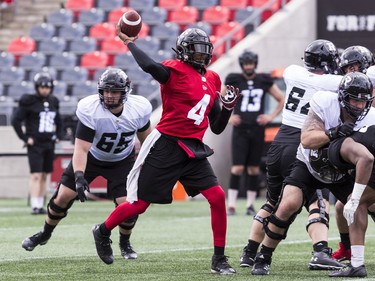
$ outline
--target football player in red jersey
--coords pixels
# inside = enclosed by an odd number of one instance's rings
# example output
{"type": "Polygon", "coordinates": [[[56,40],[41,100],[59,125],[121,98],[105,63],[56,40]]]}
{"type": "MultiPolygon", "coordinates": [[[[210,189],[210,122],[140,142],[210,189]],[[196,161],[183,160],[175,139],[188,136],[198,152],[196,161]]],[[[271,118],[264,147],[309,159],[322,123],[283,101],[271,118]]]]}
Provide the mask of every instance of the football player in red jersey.
{"type": "Polygon", "coordinates": [[[108,264],[113,262],[113,253],[110,243],[111,230],[126,219],[145,212],[151,203],[168,204],[172,202],[172,189],[177,181],[181,182],[189,196],[201,194],[209,201],[211,212],[211,223],[213,234],[214,254],[212,258],[211,272],[219,274],[234,274],[235,270],[229,265],[228,260],[224,253],[225,249],[227,222],[225,200],[225,193],[219,183],[207,158],[214,151],[202,142],[203,136],[209,125],[214,134],[220,134],[225,128],[234,106],[239,96],[239,90],[228,84],[225,96],[220,95],[221,83],[219,75],[207,68],[211,60],[213,47],[206,33],[200,29],[194,28],[187,29],[177,38],[176,49],[177,59],[169,60],[157,63],[144,52],[138,48],[134,42],[138,37],[129,37],[122,33],[117,25],[117,34],[127,46],[140,67],[160,83],[163,113],[160,120],[153,131],[147,138],[141,149],[135,164],[128,177],[128,193],[127,202],[120,205],[111,213],[104,223],[98,224],[93,227],[93,231],[97,252],[102,261],[108,264]]]}

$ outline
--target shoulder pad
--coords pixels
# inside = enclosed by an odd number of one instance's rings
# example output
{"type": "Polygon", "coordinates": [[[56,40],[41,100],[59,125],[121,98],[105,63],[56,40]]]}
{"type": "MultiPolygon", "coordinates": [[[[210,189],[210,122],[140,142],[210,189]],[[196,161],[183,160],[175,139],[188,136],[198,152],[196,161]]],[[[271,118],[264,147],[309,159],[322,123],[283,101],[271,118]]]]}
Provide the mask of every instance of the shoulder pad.
{"type": "Polygon", "coordinates": [[[22,96],[21,97],[19,101],[20,106],[27,106],[33,104],[36,100],[36,96],[32,94],[25,94],[22,96]]]}

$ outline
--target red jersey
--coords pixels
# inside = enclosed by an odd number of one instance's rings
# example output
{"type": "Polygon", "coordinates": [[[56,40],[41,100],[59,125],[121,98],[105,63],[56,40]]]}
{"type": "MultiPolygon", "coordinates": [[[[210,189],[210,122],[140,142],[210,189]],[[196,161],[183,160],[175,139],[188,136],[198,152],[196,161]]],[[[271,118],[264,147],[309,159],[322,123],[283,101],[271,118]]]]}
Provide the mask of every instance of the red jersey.
{"type": "Polygon", "coordinates": [[[202,140],[209,123],[208,119],[208,115],[211,110],[217,96],[216,92],[220,92],[221,86],[221,80],[217,73],[207,70],[203,76],[190,65],[177,60],[168,60],[161,63],[170,69],[170,74],[169,80],[165,84],[161,84],[162,114],[161,118],[156,127],[158,131],[165,134],[181,138],[194,138],[202,140]]]}

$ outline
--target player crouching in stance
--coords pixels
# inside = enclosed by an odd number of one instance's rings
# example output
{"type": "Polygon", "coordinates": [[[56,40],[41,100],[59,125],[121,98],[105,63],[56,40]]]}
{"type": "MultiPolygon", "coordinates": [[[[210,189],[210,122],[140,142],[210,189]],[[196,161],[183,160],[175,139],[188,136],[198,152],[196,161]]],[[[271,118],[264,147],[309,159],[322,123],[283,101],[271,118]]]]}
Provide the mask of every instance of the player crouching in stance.
{"type": "MultiPolygon", "coordinates": [[[[301,131],[301,143],[298,148],[296,161],[290,174],[285,180],[285,186],[275,209],[264,225],[265,234],[260,251],[256,256],[251,273],[255,275],[268,275],[273,253],[280,241],[286,237],[288,229],[302,208],[304,195],[315,192],[316,186],[329,189],[336,198],[345,204],[353,188],[353,180],[349,175],[338,170],[328,163],[326,154],[328,144],[338,138],[351,135],[354,129],[358,129],[365,125],[373,124],[375,119],[373,107],[371,110],[372,94],[372,84],[366,75],[358,72],[353,72],[345,75],[340,82],[338,93],[327,91],[319,91],[314,94],[310,102],[310,109],[301,131]]],[[[351,237],[355,245],[360,245],[359,241],[354,241],[355,237],[351,237]]]]}
{"type": "Polygon", "coordinates": [[[239,96],[238,89],[228,85],[226,96],[220,96],[221,82],[218,74],[206,68],[211,60],[213,47],[206,33],[199,29],[193,28],[185,30],[177,39],[176,46],[177,59],[169,60],[157,63],[144,52],[138,48],[134,42],[137,37],[127,37],[117,25],[118,35],[128,47],[133,56],[141,68],[146,72],[151,74],[160,84],[163,111],[160,121],[144,143],[134,166],[128,177],[128,201],[118,206],[109,216],[105,222],[94,226],[93,231],[98,256],[105,262],[109,263],[113,261],[113,253],[110,243],[111,230],[124,220],[145,212],[151,203],[168,204],[172,203],[172,190],[177,180],[181,182],[189,196],[201,194],[209,201],[211,212],[211,223],[213,234],[214,254],[212,258],[211,272],[219,274],[234,274],[235,270],[230,266],[224,253],[225,249],[227,222],[225,200],[225,192],[219,184],[207,157],[213,153],[212,149],[202,142],[203,136],[209,125],[215,134],[220,134],[225,128],[234,106],[239,96]],[[221,109],[220,100],[224,104],[221,109]]]}
{"type": "MultiPolygon", "coordinates": [[[[96,177],[101,176],[107,180],[107,196],[113,199],[116,206],[126,201],[126,178],[135,161],[135,136],[142,143],[151,130],[150,125],[150,118],[152,107],[149,101],[142,96],[130,95],[131,89],[131,83],[126,73],[120,69],[109,68],[101,75],[98,85],[99,94],[89,96],[79,101],[76,113],[78,120],[74,151],[72,160],[61,176],[60,183],[55,193],[48,204],[48,211],[43,230],[30,237],[26,238],[22,243],[22,247],[27,251],[31,251],[38,245],[45,245],[50,238],[54,229],[61,220],[65,217],[77,196],[82,203],[87,200],[85,192],[89,190],[89,185],[96,177]]],[[[121,255],[126,259],[137,259],[137,254],[132,248],[129,239],[137,218],[136,214],[119,223],[121,255]]]]}

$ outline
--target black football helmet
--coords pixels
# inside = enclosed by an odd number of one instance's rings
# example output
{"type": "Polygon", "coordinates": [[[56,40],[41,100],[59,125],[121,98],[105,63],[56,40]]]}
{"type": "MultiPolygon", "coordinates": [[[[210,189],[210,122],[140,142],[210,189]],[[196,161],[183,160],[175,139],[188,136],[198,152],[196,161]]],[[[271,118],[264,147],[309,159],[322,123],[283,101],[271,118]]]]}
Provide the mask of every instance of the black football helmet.
{"type": "Polygon", "coordinates": [[[210,41],[209,37],[203,30],[196,28],[188,28],[182,33],[178,36],[176,43],[176,50],[172,49],[176,52],[178,59],[187,63],[191,65],[197,69],[201,69],[206,67],[210,64],[212,56],[213,49],[213,45],[210,41]]]}
{"type": "Polygon", "coordinates": [[[54,85],[54,81],[50,73],[46,72],[38,72],[34,77],[34,84],[36,92],[39,94],[38,87],[43,86],[41,87],[46,87],[51,88],[51,94],[53,91],[54,85]]]}
{"type": "Polygon", "coordinates": [[[252,51],[246,50],[239,56],[239,63],[242,69],[244,63],[254,63],[256,69],[258,62],[258,55],[252,51]]]}
{"type": "Polygon", "coordinates": [[[352,64],[357,63],[359,64],[359,72],[366,73],[368,67],[375,64],[374,63],[374,57],[371,51],[365,47],[361,46],[350,46],[344,50],[341,56],[340,61],[339,67],[343,75],[344,73],[345,75],[344,68],[352,64]]]}
{"type": "Polygon", "coordinates": [[[356,122],[362,120],[367,114],[371,107],[372,102],[374,98],[372,93],[373,89],[373,86],[368,76],[360,72],[348,72],[342,79],[339,85],[338,94],[338,98],[340,105],[349,115],[353,120],[351,121],[356,122]],[[359,101],[366,102],[365,108],[358,108],[350,104],[351,99],[359,101]]]}
{"type": "Polygon", "coordinates": [[[123,70],[116,68],[108,68],[100,77],[98,83],[98,91],[100,99],[104,106],[109,109],[117,107],[121,105],[126,102],[127,96],[132,92],[131,83],[127,75],[123,70]],[[104,90],[111,91],[117,91],[121,92],[121,97],[118,104],[107,104],[105,103],[103,94],[104,90]]]}
{"type": "Polygon", "coordinates": [[[336,183],[343,179],[345,172],[339,170],[330,163],[328,156],[328,146],[317,149],[311,149],[309,155],[309,164],[312,168],[314,177],[326,183],[336,183]]]}
{"type": "Polygon", "coordinates": [[[305,67],[310,70],[324,70],[325,73],[334,74],[337,72],[339,61],[339,57],[338,52],[335,46],[331,41],[319,39],[310,43],[307,47],[304,52],[304,59],[303,57],[305,67]]]}

